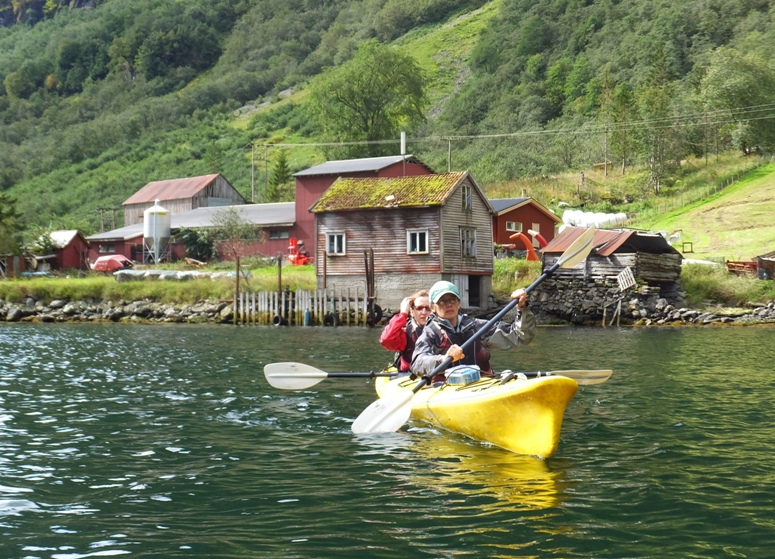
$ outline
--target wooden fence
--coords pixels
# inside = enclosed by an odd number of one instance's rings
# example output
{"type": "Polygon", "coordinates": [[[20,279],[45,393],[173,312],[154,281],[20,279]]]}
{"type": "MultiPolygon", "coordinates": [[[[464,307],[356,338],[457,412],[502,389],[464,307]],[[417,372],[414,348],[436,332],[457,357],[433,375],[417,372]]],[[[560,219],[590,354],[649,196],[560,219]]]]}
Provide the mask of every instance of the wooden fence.
{"type": "Polygon", "coordinates": [[[253,325],[340,326],[361,326],[374,325],[382,319],[382,309],[360,289],[338,289],[298,290],[294,292],[289,290],[252,292],[244,291],[235,294],[235,307],[234,324],[253,325]]]}

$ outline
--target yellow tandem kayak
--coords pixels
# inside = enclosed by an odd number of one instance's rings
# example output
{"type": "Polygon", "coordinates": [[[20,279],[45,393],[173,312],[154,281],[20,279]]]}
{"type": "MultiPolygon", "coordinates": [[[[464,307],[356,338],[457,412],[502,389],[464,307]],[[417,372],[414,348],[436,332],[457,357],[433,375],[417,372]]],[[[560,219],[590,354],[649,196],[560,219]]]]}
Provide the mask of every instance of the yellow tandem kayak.
{"type": "MultiPolygon", "coordinates": [[[[577,391],[578,383],[573,379],[558,375],[535,378],[516,377],[502,384],[500,378],[484,378],[467,385],[444,384],[420,389],[412,399],[411,417],[479,440],[488,442],[520,454],[549,458],[557,451],[565,408],[577,391]]],[[[380,398],[395,396],[401,391],[411,392],[419,381],[404,376],[394,379],[379,376],[374,382],[380,398]]]]}

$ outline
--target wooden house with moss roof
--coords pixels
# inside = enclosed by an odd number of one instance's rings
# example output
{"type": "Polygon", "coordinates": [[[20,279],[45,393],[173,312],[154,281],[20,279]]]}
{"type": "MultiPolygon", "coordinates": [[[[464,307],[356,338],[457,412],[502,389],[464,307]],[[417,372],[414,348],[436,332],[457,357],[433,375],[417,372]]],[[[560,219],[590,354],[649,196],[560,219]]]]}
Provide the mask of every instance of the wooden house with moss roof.
{"type": "Polygon", "coordinates": [[[469,172],[393,177],[357,178],[338,178],[309,209],[315,215],[316,269],[318,287],[364,289],[367,272],[366,260],[372,261],[374,296],[381,307],[396,309],[404,297],[420,289],[427,289],[438,280],[452,281],[460,287],[463,308],[486,308],[492,287],[493,260],[492,207],[469,172]]]}

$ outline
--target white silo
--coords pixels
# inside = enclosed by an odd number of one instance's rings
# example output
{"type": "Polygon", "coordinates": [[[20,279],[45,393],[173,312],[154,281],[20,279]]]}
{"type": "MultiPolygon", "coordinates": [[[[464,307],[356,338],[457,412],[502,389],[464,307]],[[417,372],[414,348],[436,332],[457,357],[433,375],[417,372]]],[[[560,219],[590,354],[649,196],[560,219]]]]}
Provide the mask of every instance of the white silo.
{"type": "Polygon", "coordinates": [[[147,254],[154,264],[163,259],[165,250],[169,241],[171,234],[171,219],[170,212],[164,208],[159,204],[160,200],[156,200],[154,206],[145,210],[144,214],[143,227],[144,247],[147,254]]]}

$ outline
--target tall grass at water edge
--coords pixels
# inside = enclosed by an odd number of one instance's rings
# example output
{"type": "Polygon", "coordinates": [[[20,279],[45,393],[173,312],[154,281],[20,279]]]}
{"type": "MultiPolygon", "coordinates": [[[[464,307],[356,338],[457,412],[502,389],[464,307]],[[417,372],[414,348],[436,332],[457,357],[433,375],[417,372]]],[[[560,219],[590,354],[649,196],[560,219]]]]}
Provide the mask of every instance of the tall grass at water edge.
{"type": "MultiPolygon", "coordinates": [[[[128,301],[147,300],[168,304],[187,304],[208,300],[230,300],[234,297],[235,279],[231,277],[206,278],[181,280],[129,281],[118,282],[112,275],[90,273],[84,277],[45,277],[0,281],[0,299],[18,303],[30,298],[45,302],[56,300],[77,301],[128,301]]],[[[277,265],[250,269],[247,277],[241,276],[239,288],[255,291],[276,291],[281,278],[283,288],[287,287],[292,290],[315,288],[314,266],[283,266],[279,273],[277,265]]]]}
{"type": "MultiPolygon", "coordinates": [[[[188,304],[208,300],[232,300],[235,287],[235,278],[195,279],[183,281],[135,281],[119,282],[109,275],[91,274],[85,277],[59,278],[37,278],[0,281],[0,299],[20,303],[31,297],[37,301],[48,302],[59,299],[69,301],[125,301],[148,300],[168,304],[188,304]]],[[[729,273],[723,265],[712,266],[700,264],[686,264],[682,269],[681,283],[687,295],[687,305],[693,308],[719,306],[740,307],[752,302],[764,303],[775,300],[775,281],[761,280],[754,276],[737,276],[729,273]]],[[[241,288],[256,291],[276,291],[280,285],[293,291],[300,289],[316,289],[314,266],[284,266],[279,271],[276,265],[252,268],[247,279],[241,279],[241,288]]],[[[541,263],[512,258],[496,258],[493,277],[493,291],[498,299],[506,298],[514,289],[527,286],[541,275],[541,263]]]]}

